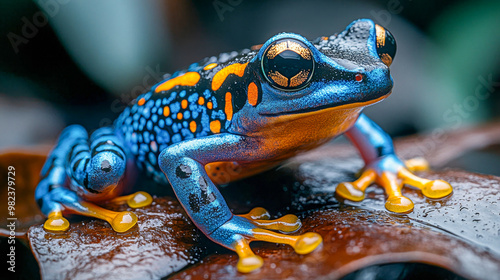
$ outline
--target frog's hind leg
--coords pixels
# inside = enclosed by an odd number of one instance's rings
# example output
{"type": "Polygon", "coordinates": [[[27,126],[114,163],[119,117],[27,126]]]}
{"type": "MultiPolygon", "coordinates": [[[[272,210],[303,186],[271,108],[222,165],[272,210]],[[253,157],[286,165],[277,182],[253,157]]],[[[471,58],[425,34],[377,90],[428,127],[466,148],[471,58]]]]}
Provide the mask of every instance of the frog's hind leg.
{"type": "Polygon", "coordinates": [[[73,186],[94,197],[104,197],[121,182],[126,168],[126,157],[121,147],[121,141],[113,132],[112,128],[102,128],[93,133],[91,143],[89,147],[88,135],[83,127],[74,125],[67,128],[63,131],[54,150],[50,153],[49,157],[41,173],[41,180],[36,189],[35,196],[43,213],[48,217],[45,228],[50,230],[59,231],[67,230],[69,223],[62,216],[62,210],[70,210],[78,214],[95,217],[108,221],[116,231],[126,231],[136,223],[137,219],[132,212],[115,212],[104,209],[93,204],[82,200],[76,193],[64,187],[69,181],[73,186]]]}

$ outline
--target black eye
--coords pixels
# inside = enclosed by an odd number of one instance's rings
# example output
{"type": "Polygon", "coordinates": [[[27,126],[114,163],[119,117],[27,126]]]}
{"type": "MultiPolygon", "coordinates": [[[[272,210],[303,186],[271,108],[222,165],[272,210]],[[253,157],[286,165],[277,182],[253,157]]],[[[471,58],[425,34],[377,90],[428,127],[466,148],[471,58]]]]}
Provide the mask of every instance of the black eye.
{"type": "Polygon", "coordinates": [[[377,53],[382,62],[388,66],[390,66],[395,56],[397,47],[396,46],[396,42],[392,34],[388,30],[377,24],[375,25],[376,31],[376,45],[377,53]]]}
{"type": "Polygon", "coordinates": [[[277,40],[270,45],[265,51],[262,58],[262,70],[265,77],[272,86],[282,90],[292,91],[301,89],[307,85],[311,78],[314,70],[314,60],[311,51],[305,44],[298,40],[289,38],[277,40]]]}

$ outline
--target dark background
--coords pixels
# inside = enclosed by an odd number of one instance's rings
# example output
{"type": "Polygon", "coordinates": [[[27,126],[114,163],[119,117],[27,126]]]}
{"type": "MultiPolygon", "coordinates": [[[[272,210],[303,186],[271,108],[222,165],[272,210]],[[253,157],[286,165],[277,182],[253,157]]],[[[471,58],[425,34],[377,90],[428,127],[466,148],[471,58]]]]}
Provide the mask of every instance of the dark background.
{"type": "Polygon", "coordinates": [[[195,1],[132,1],[25,0],[11,1],[2,0],[0,10],[0,126],[2,133],[0,149],[54,142],[61,129],[70,123],[80,123],[90,130],[110,124],[126,103],[160,80],[161,74],[181,69],[207,56],[248,47],[264,42],[274,34],[285,31],[298,33],[311,39],[340,32],[356,18],[371,18],[391,31],[398,42],[398,51],[391,69],[395,84],[392,96],[385,101],[369,108],[365,111],[394,137],[419,132],[432,132],[435,128],[457,129],[490,121],[499,117],[500,51],[500,1],[406,1],[402,0],[352,1],[259,1],[237,0],[195,1]]]}

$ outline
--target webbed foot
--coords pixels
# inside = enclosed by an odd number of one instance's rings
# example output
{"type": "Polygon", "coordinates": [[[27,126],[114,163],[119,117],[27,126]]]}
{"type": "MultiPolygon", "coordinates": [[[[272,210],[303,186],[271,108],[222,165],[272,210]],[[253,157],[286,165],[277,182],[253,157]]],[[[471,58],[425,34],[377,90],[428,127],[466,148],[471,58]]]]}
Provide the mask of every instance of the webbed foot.
{"type": "Polygon", "coordinates": [[[414,171],[419,170],[427,170],[429,165],[424,159],[420,158],[409,160],[403,164],[395,155],[390,155],[381,158],[367,166],[359,178],[353,182],[344,182],[339,184],[336,189],[336,193],[343,198],[354,201],[362,201],[365,197],[365,191],[368,186],[375,182],[384,188],[388,197],[385,206],[388,211],[399,213],[404,213],[412,211],[414,204],[410,199],[402,195],[401,190],[404,184],[408,184],[421,190],[423,195],[430,198],[442,198],[452,193],[452,187],[448,182],[441,180],[430,180],[416,176],[410,170],[414,171]]]}

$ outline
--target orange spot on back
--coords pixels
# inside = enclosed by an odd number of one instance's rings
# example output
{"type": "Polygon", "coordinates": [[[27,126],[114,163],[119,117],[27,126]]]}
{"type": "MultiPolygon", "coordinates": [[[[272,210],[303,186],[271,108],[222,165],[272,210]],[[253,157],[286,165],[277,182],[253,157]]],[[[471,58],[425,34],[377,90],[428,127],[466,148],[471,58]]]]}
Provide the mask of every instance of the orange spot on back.
{"type": "Polygon", "coordinates": [[[200,74],[196,72],[188,72],[186,73],[181,75],[175,78],[169,80],[159,85],[155,90],[155,92],[167,91],[176,86],[193,86],[197,84],[200,79],[200,74]]]}
{"type": "Polygon", "coordinates": [[[195,121],[191,121],[190,124],[190,131],[193,133],[195,133],[196,129],[197,129],[197,125],[195,121]]]}
{"type": "Polygon", "coordinates": [[[212,63],[207,65],[202,69],[204,70],[208,70],[212,69],[217,66],[217,63],[212,63]]]}
{"type": "Polygon", "coordinates": [[[212,101],[211,103],[210,100],[207,104],[207,108],[210,109],[214,108],[213,107],[212,101]]]}
{"type": "Polygon", "coordinates": [[[228,120],[231,120],[233,115],[232,97],[232,94],[229,92],[227,92],[225,96],[225,113],[228,120]]]}
{"type": "Polygon", "coordinates": [[[184,110],[185,109],[186,109],[188,105],[188,101],[184,99],[183,101],[182,99],[181,106],[184,110]]]}
{"type": "Polygon", "coordinates": [[[202,97],[199,97],[198,102],[199,105],[204,105],[205,101],[206,100],[202,97]]]}
{"type": "Polygon", "coordinates": [[[213,76],[212,83],[212,90],[214,91],[219,89],[228,76],[228,75],[233,74],[238,75],[236,76],[242,77],[247,66],[248,62],[243,64],[237,63],[232,64],[220,70],[213,76]]]}
{"type": "Polygon", "coordinates": [[[215,121],[210,122],[210,130],[214,133],[219,133],[221,128],[221,124],[219,120],[215,120],[215,121]]]}
{"type": "Polygon", "coordinates": [[[168,117],[170,113],[170,111],[169,106],[165,106],[163,110],[163,115],[166,117],[168,117]]]}
{"type": "Polygon", "coordinates": [[[177,115],[177,119],[182,120],[183,116],[182,113],[179,112],[177,115]]]}
{"type": "Polygon", "coordinates": [[[258,94],[259,94],[257,86],[254,82],[251,82],[248,86],[248,91],[247,93],[249,105],[256,106],[258,101],[258,94]]]}
{"type": "Polygon", "coordinates": [[[141,98],[138,102],[139,107],[140,106],[143,106],[145,103],[145,98],[141,98]]]}

